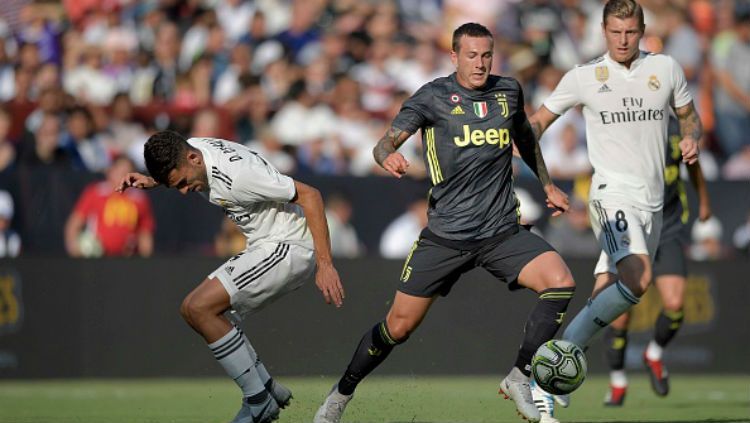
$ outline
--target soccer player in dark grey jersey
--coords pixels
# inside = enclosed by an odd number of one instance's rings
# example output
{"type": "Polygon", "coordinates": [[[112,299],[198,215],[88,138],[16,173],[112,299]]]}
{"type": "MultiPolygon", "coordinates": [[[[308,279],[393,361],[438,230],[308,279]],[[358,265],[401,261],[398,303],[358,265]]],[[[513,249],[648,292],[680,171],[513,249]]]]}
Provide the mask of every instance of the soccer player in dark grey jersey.
{"type": "MultiPolygon", "coordinates": [[[[681,139],[679,125],[676,119],[671,119],[668,130],[668,144],[666,157],[663,223],[660,238],[653,265],[654,282],[662,301],[663,309],[656,320],[653,337],[644,352],[643,360],[651,381],[652,388],[657,395],[665,396],[669,393],[668,372],[662,361],[663,350],[674,337],[680,328],[684,317],[683,310],[684,296],[687,273],[685,254],[685,230],[689,215],[688,203],[684,185],[680,177],[681,154],[679,144],[681,139]]],[[[627,389],[627,379],[624,368],[629,318],[629,312],[626,312],[611,323],[604,333],[607,363],[610,369],[610,386],[604,405],[613,406],[622,406],[627,389]]],[[[691,182],[698,196],[699,211],[698,220],[705,221],[711,217],[712,211],[704,177],[699,162],[686,166],[691,182]]],[[[609,273],[597,275],[597,289],[601,289],[613,282],[616,276],[609,273]]]]}
{"type": "Polygon", "coordinates": [[[519,225],[518,202],[513,191],[512,165],[512,142],[516,145],[523,159],[536,174],[544,187],[548,204],[558,215],[568,208],[567,196],[551,183],[536,139],[525,115],[522,89],[515,79],[490,75],[493,52],[492,34],[480,24],[468,23],[454,31],[452,59],[457,72],[425,85],[406,101],[386,134],[374,149],[375,160],[393,176],[401,178],[409,164],[396,149],[417,130],[421,130],[425,162],[432,184],[429,194],[428,224],[414,245],[404,265],[393,304],[386,318],[364,334],[343,376],[333,389],[315,416],[315,423],[338,422],[358,383],[386,358],[395,345],[403,343],[418,326],[437,297],[446,295],[462,274],[476,267],[483,267],[511,288],[525,287],[537,293],[539,300],[526,322],[524,338],[513,369],[501,383],[501,392],[515,401],[519,414],[534,423],[541,417],[532,400],[529,385],[530,361],[537,347],[554,336],[560,325],[575,287],[571,273],[559,255],[543,240],[519,225]]]}

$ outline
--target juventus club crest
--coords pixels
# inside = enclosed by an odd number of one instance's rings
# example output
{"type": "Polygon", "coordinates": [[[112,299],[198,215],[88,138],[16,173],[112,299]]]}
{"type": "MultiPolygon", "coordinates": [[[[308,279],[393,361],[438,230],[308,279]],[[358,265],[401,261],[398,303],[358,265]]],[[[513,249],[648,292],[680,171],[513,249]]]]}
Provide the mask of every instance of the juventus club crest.
{"type": "Polygon", "coordinates": [[[482,118],[486,117],[488,113],[488,107],[486,102],[482,101],[483,102],[473,102],[473,110],[477,117],[482,118]]]}
{"type": "Polygon", "coordinates": [[[507,99],[506,95],[503,93],[496,93],[495,95],[498,105],[499,106],[501,111],[501,115],[506,118],[508,117],[509,113],[509,111],[507,99]]]}

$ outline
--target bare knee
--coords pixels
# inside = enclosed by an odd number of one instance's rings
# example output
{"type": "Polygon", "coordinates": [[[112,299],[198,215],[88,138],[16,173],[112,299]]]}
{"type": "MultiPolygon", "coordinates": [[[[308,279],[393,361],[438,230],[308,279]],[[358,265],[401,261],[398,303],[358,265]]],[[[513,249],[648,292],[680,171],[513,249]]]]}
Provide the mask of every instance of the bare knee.
{"type": "Polygon", "coordinates": [[[211,311],[207,304],[191,293],[187,296],[185,298],[181,304],[179,311],[183,319],[193,328],[198,328],[202,322],[211,317],[211,311]]]}
{"type": "Polygon", "coordinates": [[[662,298],[662,301],[664,310],[671,312],[676,312],[681,310],[683,306],[682,298],[678,297],[672,298],[662,298]]]}
{"type": "Polygon", "coordinates": [[[406,316],[393,313],[389,313],[386,320],[387,328],[390,335],[393,339],[400,342],[406,340],[414,331],[418,326],[419,322],[409,318],[406,316]]]}

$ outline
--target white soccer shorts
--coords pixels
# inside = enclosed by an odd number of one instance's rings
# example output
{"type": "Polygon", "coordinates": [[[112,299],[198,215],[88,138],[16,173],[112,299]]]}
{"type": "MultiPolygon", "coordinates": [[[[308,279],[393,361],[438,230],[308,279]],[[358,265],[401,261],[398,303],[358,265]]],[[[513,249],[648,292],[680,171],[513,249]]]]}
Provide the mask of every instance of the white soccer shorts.
{"type": "Polygon", "coordinates": [[[210,274],[209,278],[218,278],[230,296],[231,306],[240,316],[245,316],[261,309],[287,293],[297,289],[309,278],[313,275],[316,267],[314,251],[308,248],[294,244],[265,242],[255,244],[248,249],[230,259],[210,274]]]}
{"type": "Polygon", "coordinates": [[[627,256],[635,254],[648,255],[652,263],[658,247],[662,223],[662,211],[650,212],[641,210],[612,201],[592,199],[589,203],[590,220],[595,234],[602,248],[602,252],[594,270],[594,275],[606,272],[617,274],[616,263],[627,256]]]}

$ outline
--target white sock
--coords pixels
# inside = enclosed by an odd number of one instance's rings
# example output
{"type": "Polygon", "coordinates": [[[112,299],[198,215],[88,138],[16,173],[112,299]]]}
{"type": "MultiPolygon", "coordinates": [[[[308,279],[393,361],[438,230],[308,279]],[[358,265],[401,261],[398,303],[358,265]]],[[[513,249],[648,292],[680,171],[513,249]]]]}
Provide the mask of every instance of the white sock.
{"type": "Polygon", "coordinates": [[[574,343],[582,348],[586,347],[593,336],[600,330],[605,327],[633,305],[637,304],[639,300],[626,286],[618,281],[602,291],[579,312],[567,327],[563,334],[563,339],[574,343]]]}
{"type": "Polygon", "coordinates": [[[663,353],[663,348],[657,344],[654,340],[651,340],[648,345],[646,349],[646,356],[649,360],[653,361],[657,361],[661,360],[663,353]]]}
{"type": "Polygon", "coordinates": [[[622,388],[627,387],[628,383],[626,374],[625,370],[611,370],[610,373],[610,384],[615,387],[622,388]]]}
{"type": "Polygon", "coordinates": [[[252,349],[245,348],[244,335],[233,326],[229,332],[220,339],[208,345],[214,356],[222,366],[226,372],[237,384],[243,392],[243,396],[247,397],[255,395],[265,390],[265,386],[259,375],[255,365],[256,358],[250,352],[252,349]]]}
{"type": "Polygon", "coordinates": [[[241,333],[245,346],[249,353],[254,363],[255,368],[261,380],[264,385],[268,384],[271,377],[269,373],[266,369],[263,363],[259,359],[257,354],[249,340],[242,330],[235,326],[235,329],[241,333]]]}

